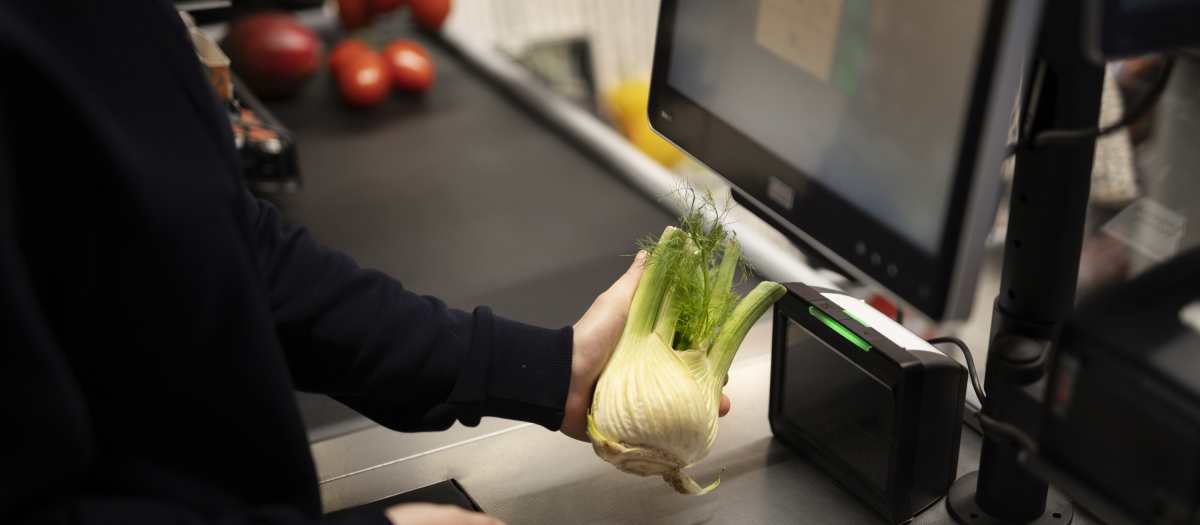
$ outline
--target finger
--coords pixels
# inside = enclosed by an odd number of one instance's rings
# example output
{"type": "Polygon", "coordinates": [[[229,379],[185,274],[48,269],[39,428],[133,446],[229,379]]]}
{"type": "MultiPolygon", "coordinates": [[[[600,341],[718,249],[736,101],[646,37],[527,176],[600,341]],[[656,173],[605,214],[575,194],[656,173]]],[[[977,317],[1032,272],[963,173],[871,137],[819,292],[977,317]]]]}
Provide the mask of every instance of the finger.
{"type": "Polygon", "coordinates": [[[640,250],[635,256],[635,260],[631,265],[630,270],[637,268],[644,268],[644,264],[645,259],[649,256],[649,252],[645,250],[640,250]]]}
{"type": "Polygon", "coordinates": [[[645,270],[645,266],[643,263],[649,253],[643,250],[638,253],[635,260],[628,269],[597,301],[611,304],[628,305],[632,300],[633,296],[636,291],[641,278],[645,270]]]}
{"type": "Polygon", "coordinates": [[[638,252],[633,262],[624,275],[610,287],[609,291],[616,291],[622,295],[626,293],[631,297],[633,293],[636,289],[641,277],[645,270],[645,266],[644,262],[649,255],[647,251],[643,250],[638,252]]]}
{"type": "Polygon", "coordinates": [[[729,378],[728,374],[726,374],[724,379],[723,386],[727,385],[728,384],[729,378]]]}
{"type": "MultiPolygon", "coordinates": [[[[463,525],[505,525],[502,521],[494,517],[481,512],[467,510],[456,506],[448,505],[438,505],[447,511],[445,518],[445,523],[457,523],[463,525]],[[451,521],[451,513],[455,519],[451,521]]],[[[438,523],[443,523],[439,520],[438,523]]]]}
{"type": "Polygon", "coordinates": [[[503,522],[496,518],[482,513],[470,512],[468,520],[464,523],[468,525],[505,525],[503,522]]]}
{"type": "Polygon", "coordinates": [[[721,399],[719,410],[719,417],[723,417],[729,412],[730,408],[730,399],[726,395],[722,394],[721,399]]]}

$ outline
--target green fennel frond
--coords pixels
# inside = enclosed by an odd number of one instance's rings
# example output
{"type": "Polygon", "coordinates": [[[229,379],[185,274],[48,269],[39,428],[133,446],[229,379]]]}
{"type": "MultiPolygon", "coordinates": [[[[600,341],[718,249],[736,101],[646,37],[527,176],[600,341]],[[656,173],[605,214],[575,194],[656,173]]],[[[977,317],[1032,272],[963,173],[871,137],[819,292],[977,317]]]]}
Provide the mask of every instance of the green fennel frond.
{"type": "Polygon", "coordinates": [[[720,207],[710,193],[698,194],[691,186],[681,185],[673,190],[671,194],[681,209],[680,228],[685,234],[666,241],[650,236],[639,242],[639,246],[650,253],[646,266],[664,265],[667,269],[669,289],[673,297],[672,307],[677,309],[678,319],[675,324],[672,347],[677,350],[699,349],[707,351],[722,326],[743,298],[731,286],[744,280],[752,269],[736,241],[736,235],[725,224],[730,203],[720,207]]]}

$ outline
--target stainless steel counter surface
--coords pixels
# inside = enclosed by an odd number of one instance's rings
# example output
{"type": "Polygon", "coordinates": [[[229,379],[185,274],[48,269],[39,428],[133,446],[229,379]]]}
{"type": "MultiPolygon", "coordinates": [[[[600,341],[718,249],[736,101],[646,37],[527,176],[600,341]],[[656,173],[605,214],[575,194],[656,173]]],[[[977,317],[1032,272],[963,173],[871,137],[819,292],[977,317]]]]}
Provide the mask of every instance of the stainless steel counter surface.
{"type": "MultiPolygon", "coordinates": [[[[454,477],[485,511],[511,524],[621,523],[636,524],[747,524],[770,523],[841,524],[885,523],[880,518],[811,463],[771,435],[767,417],[770,370],[770,318],[768,314],[752,329],[730,371],[730,379],[725,391],[732,401],[732,412],[721,420],[717,442],[708,457],[687,472],[705,486],[728,464],[719,488],[701,497],[677,495],[660,477],[641,478],[620,472],[594,455],[590,445],[535,425],[488,418],[475,428],[457,426],[442,433],[402,434],[377,427],[315,444],[312,450],[320,472],[322,502],[327,512],[355,506],[454,477]]],[[[977,470],[981,437],[967,426],[963,428],[958,475],[977,470]]],[[[942,500],[912,521],[914,525],[951,524],[942,500]]],[[[1095,518],[1077,510],[1075,524],[1099,523],[1095,518]]]]}

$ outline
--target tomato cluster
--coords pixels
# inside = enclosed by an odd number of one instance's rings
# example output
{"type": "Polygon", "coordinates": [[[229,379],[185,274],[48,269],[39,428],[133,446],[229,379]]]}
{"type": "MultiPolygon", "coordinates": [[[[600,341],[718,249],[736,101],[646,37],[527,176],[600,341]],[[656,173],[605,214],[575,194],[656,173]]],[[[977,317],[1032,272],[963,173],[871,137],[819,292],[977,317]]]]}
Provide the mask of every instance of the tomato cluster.
{"type": "Polygon", "coordinates": [[[414,19],[424,28],[431,31],[437,31],[440,27],[449,13],[450,9],[450,0],[338,0],[339,17],[344,28],[351,30],[368,26],[374,17],[395,11],[407,3],[414,19]]]}
{"type": "Polygon", "coordinates": [[[387,98],[393,87],[404,92],[419,93],[428,90],[434,81],[435,71],[432,60],[424,48],[412,40],[400,39],[392,41],[379,53],[361,39],[345,39],[335,45],[329,55],[328,65],[330,73],[347,105],[353,108],[362,109],[373,107],[381,103],[387,98]]]}

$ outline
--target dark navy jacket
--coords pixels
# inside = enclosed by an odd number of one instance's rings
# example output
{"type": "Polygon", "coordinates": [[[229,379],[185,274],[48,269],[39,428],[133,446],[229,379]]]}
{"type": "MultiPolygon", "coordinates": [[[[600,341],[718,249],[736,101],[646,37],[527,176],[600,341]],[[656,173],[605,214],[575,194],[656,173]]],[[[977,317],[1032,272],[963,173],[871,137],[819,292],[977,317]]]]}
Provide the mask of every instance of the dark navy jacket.
{"type": "MultiPolygon", "coordinates": [[[[404,431],[443,430],[457,421],[473,426],[485,414],[535,422],[555,431],[562,420],[571,364],[571,329],[544,330],[496,317],[484,306],[471,313],[452,310],[436,298],[417,296],[383,273],[360,268],[348,256],[321,246],[300,226],[282,224],[278,210],[244,190],[226,115],[202,75],[180,19],[165,0],[0,1],[0,524],[310,523],[319,519],[320,505],[315,473],[292,389],[329,394],[389,428],[404,431]]],[[[363,513],[354,522],[384,523],[380,513],[363,513]]]]}

